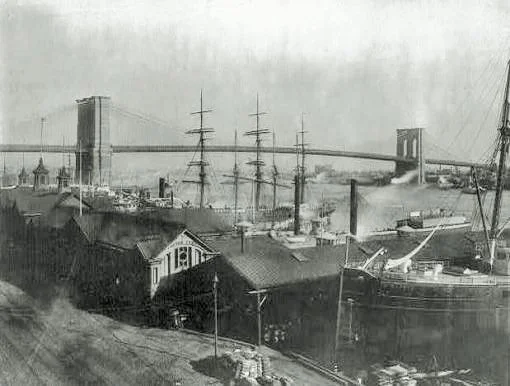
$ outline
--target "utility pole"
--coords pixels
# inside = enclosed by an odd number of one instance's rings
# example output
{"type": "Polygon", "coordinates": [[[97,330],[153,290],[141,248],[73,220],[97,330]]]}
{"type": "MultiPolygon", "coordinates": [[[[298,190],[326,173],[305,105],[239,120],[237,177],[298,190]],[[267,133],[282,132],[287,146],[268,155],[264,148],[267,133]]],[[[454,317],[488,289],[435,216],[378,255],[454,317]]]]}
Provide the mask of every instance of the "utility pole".
{"type": "Polygon", "coordinates": [[[210,109],[204,111],[203,104],[203,92],[201,89],[200,98],[200,111],[192,112],[191,115],[200,115],[200,127],[196,129],[187,130],[186,134],[199,135],[198,145],[200,152],[200,161],[192,161],[187,164],[190,166],[199,166],[199,181],[189,180],[182,182],[189,183],[194,183],[199,185],[200,191],[200,202],[199,207],[202,209],[204,206],[204,202],[205,186],[207,183],[207,177],[205,167],[208,166],[208,162],[205,159],[205,142],[207,139],[205,135],[208,133],[213,133],[215,129],[208,127],[204,127],[204,114],[214,111],[210,109]]]}
{"type": "Polygon", "coordinates": [[[256,116],[256,129],[245,132],[245,135],[250,136],[255,136],[256,148],[256,160],[247,162],[249,164],[255,166],[255,180],[256,184],[255,199],[255,210],[259,210],[262,178],[262,168],[265,164],[261,157],[261,151],[262,135],[270,133],[268,129],[260,129],[260,116],[267,114],[264,112],[259,112],[259,97],[257,92],[256,113],[253,114],[249,114],[249,116],[256,116]]]}
{"type": "Polygon", "coordinates": [[[256,296],[257,308],[257,329],[258,331],[257,336],[257,341],[259,349],[262,345],[262,308],[264,304],[267,299],[267,291],[265,290],[256,290],[254,291],[250,291],[249,294],[255,294],[256,296]]]}
{"type": "Polygon", "coordinates": [[[217,353],[218,331],[218,305],[217,286],[219,281],[216,271],[213,280],[214,304],[214,318],[215,322],[214,337],[214,351],[215,361],[216,363],[218,357],[217,353]]]}

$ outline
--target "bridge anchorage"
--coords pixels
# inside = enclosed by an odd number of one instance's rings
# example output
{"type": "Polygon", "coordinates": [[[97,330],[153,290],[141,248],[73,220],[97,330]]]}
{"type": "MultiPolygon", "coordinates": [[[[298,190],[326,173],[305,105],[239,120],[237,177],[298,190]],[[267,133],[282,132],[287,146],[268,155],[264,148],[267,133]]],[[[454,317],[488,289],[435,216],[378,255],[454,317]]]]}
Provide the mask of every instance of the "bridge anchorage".
{"type": "MultiPolygon", "coordinates": [[[[50,145],[0,144],[0,152],[37,152],[64,153],[74,152],[76,160],[76,169],[78,172],[80,159],[82,167],[82,183],[102,186],[111,184],[112,153],[177,153],[192,152],[196,151],[196,146],[169,145],[131,145],[121,146],[112,144],[110,136],[110,121],[111,99],[105,96],[93,96],[76,100],[78,111],[77,138],[75,146],[50,145]]],[[[307,156],[343,157],[395,162],[395,173],[397,177],[414,170],[417,172],[417,183],[423,183],[425,179],[424,164],[447,165],[465,167],[485,167],[485,165],[468,162],[444,159],[428,159],[424,157],[423,142],[424,128],[409,128],[407,129],[397,129],[397,138],[396,155],[311,148],[305,150],[307,156]]],[[[295,146],[281,147],[218,145],[207,146],[207,153],[225,153],[229,152],[254,153],[273,153],[295,155],[295,146]]]]}

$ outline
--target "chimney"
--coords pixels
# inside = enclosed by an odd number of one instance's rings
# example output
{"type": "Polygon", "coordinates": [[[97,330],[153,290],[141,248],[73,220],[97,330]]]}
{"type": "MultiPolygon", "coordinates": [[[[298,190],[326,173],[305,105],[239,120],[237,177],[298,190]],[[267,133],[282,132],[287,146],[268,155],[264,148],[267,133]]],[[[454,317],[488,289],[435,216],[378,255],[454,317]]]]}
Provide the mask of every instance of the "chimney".
{"type": "Polygon", "coordinates": [[[165,185],[166,183],[165,178],[161,178],[160,176],[159,181],[159,198],[164,198],[165,196],[165,185]]]}
{"type": "Polygon", "coordinates": [[[294,204],[295,208],[294,215],[294,234],[297,235],[300,233],[300,192],[299,175],[294,176],[295,191],[294,204]]]}
{"type": "Polygon", "coordinates": [[[355,179],[351,179],[350,202],[350,233],[355,236],[357,233],[357,211],[358,207],[357,186],[357,182],[355,179]]]}

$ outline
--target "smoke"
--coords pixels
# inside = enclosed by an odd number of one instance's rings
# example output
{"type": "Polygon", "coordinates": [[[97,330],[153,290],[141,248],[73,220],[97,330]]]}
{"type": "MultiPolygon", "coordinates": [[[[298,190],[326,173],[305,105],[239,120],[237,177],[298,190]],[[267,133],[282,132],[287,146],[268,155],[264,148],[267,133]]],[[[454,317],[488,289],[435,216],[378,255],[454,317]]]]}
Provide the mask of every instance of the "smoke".
{"type": "Polygon", "coordinates": [[[405,173],[405,174],[400,177],[396,177],[391,179],[391,184],[403,184],[410,183],[413,179],[413,178],[417,177],[418,173],[418,170],[413,170],[405,173]]]}

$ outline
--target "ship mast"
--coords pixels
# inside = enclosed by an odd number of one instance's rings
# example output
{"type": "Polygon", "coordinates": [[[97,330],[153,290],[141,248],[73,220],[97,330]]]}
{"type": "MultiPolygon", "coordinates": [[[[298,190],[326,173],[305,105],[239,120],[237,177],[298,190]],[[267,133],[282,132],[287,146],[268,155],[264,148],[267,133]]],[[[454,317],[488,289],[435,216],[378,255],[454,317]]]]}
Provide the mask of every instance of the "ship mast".
{"type": "Polygon", "coordinates": [[[233,180],[234,188],[234,225],[237,224],[238,199],[238,193],[239,175],[239,171],[237,159],[237,144],[238,140],[237,135],[237,130],[235,130],[235,150],[234,154],[235,158],[234,163],[233,174],[234,182],[233,180]]]}
{"type": "Polygon", "coordinates": [[[252,114],[249,114],[249,116],[256,116],[256,129],[245,132],[245,135],[250,136],[255,136],[256,148],[256,160],[247,162],[249,164],[255,166],[255,181],[256,185],[255,196],[255,210],[259,210],[261,188],[262,178],[262,168],[265,164],[261,157],[261,149],[262,135],[270,133],[268,129],[260,129],[260,116],[267,114],[264,112],[259,112],[259,97],[257,92],[256,109],[256,113],[252,114]]]}
{"type": "Polygon", "coordinates": [[[272,137],[273,143],[272,162],[273,160],[272,171],[272,175],[273,195],[272,216],[272,228],[274,228],[276,220],[276,199],[277,185],[278,171],[276,166],[275,157],[275,133],[273,129],[272,137]]]}
{"type": "MultiPolygon", "coordinates": [[[[252,202],[252,219],[255,223],[256,199],[256,193],[255,188],[256,184],[266,184],[273,185],[273,202],[272,226],[273,228],[276,221],[275,213],[276,211],[276,191],[277,187],[290,188],[290,186],[278,182],[279,173],[276,164],[275,156],[276,150],[276,143],[275,134],[273,130],[273,144],[272,142],[273,151],[272,180],[264,180],[251,177],[240,176],[237,160],[237,132],[236,130],[234,150],[235,161],[232,175],[224,174],[223,177],[233,178],[234,192],[234,208],[237,213],[238,199],[238,186],[241,181],[249,181],[252,185],[252,194],[251,198],[252,202]]],[[[237,214],[234,216],[235,224],[237,220],[237,214]]],[[[299,161],[299,154],[296,150],[296,154],[299,161]]]]}
{"type": "Polygon", "coordinates": [[[299,132],[301,135],[301,160],[300,193],[300,204],[304,203],[305,178],[305,148],[304,135],[307,131],[304,131],[304,115],[302,112],[301,117],[301,131],[299,132]]]}
{"type": "MultiPolygon", "coordinates": [[[[299,148],[300,147],[299,140],[299,133],[300,132],[296,133],[296,141],[295,145],[296,151],[296,173],[295,178],[297,178],[299,182],[300,180],[300,171],[301,165],[300,167],[299,148]]],[[[301,203],[301,200],[299,199],[298,198],[297,203],[301,203]]],[[[300,194],[299,190],[297,193],[300,194]]]]}
{"type": "Polygon", "coordinates": [[[209,164],[205,159],[205,148],[206,134],[214,132],[214,129],[209,127],[204,127],[204,114],[214,111],[210,109],[206,110],[203,109],[203,92],[201,89],[200,98],[200,110],[191,113],[191,115],[200,115],[200,127],[196,129],[187,130],[186,134],[199,135],[199,139],[198,144],[200,151],[200,161],[193,161],[189,162],[189,166],[199,166],[199,181],[194,181],[188,180],[182,182],[190,183],[194,183],[199,185],[200,189],[200,202],[199,207],[202,209],[204,206],[204,202],[205,186],[207,183],[207,176],[205,168],[209,164]]]}
{"type": "Polygon", "coordinates": [[[4,152],[3,157],[3,172],[0,185],[1,186],[3,187],[6,174],[6,157],[4,152]]]}
{"type": "Polygon", "coordinates": [[[41,118],[40,131],[40,157],[42,160],[43,146],[43,134],[45,119],[44,117],[41,118]]]}
{"type": "Polygon", "coordinates": [[[501,208],[501,203],[504,181],[505,170],[508,148],[510,133],[509,120],[509,98],[510,76],[510,61],[508,65],[506,85],[505,87],[501,119],[501,125],[499,129],[500,133],[499,160],[497,175],[496,193],[495,197],[490,234],[491,243],[490,258],[490,264],[492,269],[495,255],[496,243],[498,232],[499,219],[501,208]]]}

